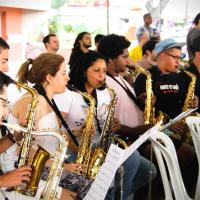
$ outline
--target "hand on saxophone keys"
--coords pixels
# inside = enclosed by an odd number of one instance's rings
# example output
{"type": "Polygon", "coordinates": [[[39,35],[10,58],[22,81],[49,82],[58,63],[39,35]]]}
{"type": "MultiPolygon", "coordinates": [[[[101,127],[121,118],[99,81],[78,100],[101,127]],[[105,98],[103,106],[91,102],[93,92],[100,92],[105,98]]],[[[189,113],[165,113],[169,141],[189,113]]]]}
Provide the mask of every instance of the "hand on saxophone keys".
{"type": "Polygon", "coordinates": [[[121,124],[119,119],[118,118],[114,118],[113,122],[112,123],[112,131],[115,132],[119,131],[121,127],[121,124]]]}
{"type": "Polygon", "coordinates": [[[197,108],[199,104],[199,101],[197,96],[195,94],[191,102],[191,103],[190,107],[191,105],[191,108],[197,108]]]}
{"type": "Polygon", "coordinates": [[[177,122],[169,127],[170,130],[174,133],[178,135],[182,138],[186,133],[188,129],[186,124],[181,121],[179,122],[177,122]]]}
{"type": "Polygon", "coordinates": [[[1,181],[0,185],[3,187],[13,187],[21,185],[25,182],[23,181],[29,181],[30,179],[31,174],[31,170],[32,170],[30,166],[24,166],[9,172],[4,175],[1,176],[1,181]]]}

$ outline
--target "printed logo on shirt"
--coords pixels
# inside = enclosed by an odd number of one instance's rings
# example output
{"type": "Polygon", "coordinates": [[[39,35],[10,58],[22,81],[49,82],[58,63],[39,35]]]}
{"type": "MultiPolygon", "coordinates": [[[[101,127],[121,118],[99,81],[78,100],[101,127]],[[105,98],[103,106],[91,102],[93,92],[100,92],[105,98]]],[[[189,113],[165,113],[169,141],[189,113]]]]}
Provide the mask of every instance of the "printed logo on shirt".
{"type": "Polygon", "coordinates": [[[177,84],[174,85],[170,84],[163,84],[165,85],[160,85],[160,89],[163,93],[167,94],[165,93],[177,93],[179,90],[179,85],[177,84]]]}

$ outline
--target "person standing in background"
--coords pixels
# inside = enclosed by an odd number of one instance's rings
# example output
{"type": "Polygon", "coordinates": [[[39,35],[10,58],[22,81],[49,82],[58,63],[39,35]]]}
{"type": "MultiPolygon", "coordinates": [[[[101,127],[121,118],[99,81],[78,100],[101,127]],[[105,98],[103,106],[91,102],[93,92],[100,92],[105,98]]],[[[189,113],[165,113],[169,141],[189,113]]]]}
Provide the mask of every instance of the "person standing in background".
{"type": "Polygon", "coordinates": [[[89,32],[82,32],[78,34],[75,40],[70,58],[68,63],[70,67],[70,69],[72,69],[76,63],[80,58],[82,55],[90,51],[89,49],[92,45],[91,36],[89,32]]]}
{"type": "Polygon", "coordinates": [[[156,27],[155,27],[151,25],[153,21],[152,17],[150,13],[146,13],[148,14],[144,14],[143,19],[144,21],[144,25],[138,28],[136,34],[136,35],[139,41],[139,38],[140,34],[144,32],[148,33],[149,38],[153,38],[159,41],[160,39],[160,35],[156,27]]]}
{"type": "Polygon", "coordinates": [[[46,49],[46,52],[49,53],[57,53],[57,52],[59,49],[59,41],[56,35],[54,34],[50,34],[48,35],[43,38],[43,42],[46,49]]]}
{"type": "Polygon", "coordinates": [[[155,46],[158,42],[157,40],[151,39],[145,43],[142,48],[142,59],[137,62],[138,65],[146,69],[149,69],[151,66],[156,65],[157,57],[155,54],[154,50],[155,46]]]}
{"type": "Polygon", "coordinates": [[[148,33],[146,32],[141,32],[138,37],[139,44],[133,48],[129,51],[129,55],[133,62],[135,62],[135,63],[142,59],[142,49],[144,45],[149,39],[148,33]]]}
{"type": "Polygon", "coordinates": [[[101,34],[97,34],[94,39],[95,44],[96,48],[97,49],[100,42],[105,36],[106,35],[101,34]]]}

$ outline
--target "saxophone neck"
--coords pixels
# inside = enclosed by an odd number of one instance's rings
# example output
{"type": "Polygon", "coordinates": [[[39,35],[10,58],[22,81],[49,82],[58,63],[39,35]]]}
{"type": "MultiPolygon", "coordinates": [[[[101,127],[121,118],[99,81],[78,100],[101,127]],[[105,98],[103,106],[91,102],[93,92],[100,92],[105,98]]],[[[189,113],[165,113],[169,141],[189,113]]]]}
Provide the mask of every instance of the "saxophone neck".
{"type": "Polygon", "coordinates": [[[193,100],[194,96],[196,81],[196,76],[192,73],[188,71],[184,70],[184,71],[186,74],[191,80],[188,87],[188,91],[183,105],[182,111],[186,111],[187,109],[191,108],[191,104],[193,100]]]}
{"type": "Polygon", "coordinates": [[[28,93],[30,93],[33,99],[36,100],[38,99],[38,93],[36,89],[27,85],[28,84],[22,84],[18,82],[14,81],[16,82],[14,82],[16,86],[20,89],[21,88],[25,89],[28,93]]]}
{"type": "Polygon", "coordinates": [[[66,86],[71,90],[77,92],[78,93],[88,100],[90,104],[90,107],[95,107],[95,101],[94,97],[93,97],[89,94],[87,92],[83,92],[78,89],[74,86],[72,85],[71,85],[66,86]]]}

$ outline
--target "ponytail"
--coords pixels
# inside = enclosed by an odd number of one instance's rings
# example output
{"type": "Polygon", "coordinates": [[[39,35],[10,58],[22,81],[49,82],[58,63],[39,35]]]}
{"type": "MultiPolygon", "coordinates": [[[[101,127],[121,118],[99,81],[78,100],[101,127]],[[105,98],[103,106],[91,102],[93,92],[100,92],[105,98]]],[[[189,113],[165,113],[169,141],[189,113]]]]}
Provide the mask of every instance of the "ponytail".
{"type": "Polygon", "coordinates": [[[22,64],[18,72],[16,77],[17,77],[18,82],[22,84],[25,83],[29,82],[28,81],[28,75],[29,69],[29,65],[33,63],[33,60],[29,58],[27,61],[22,64]]]}

